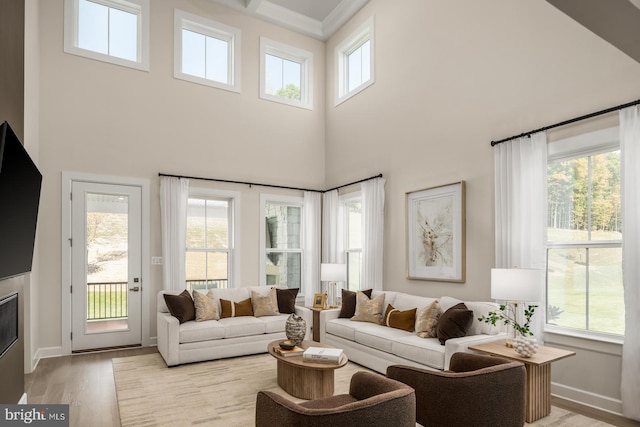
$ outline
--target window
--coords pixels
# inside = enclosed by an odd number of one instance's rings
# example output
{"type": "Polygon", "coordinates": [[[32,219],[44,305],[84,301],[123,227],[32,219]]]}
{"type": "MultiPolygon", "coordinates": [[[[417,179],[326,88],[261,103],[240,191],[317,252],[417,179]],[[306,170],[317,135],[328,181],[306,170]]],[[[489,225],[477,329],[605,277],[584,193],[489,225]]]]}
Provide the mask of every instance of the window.
{"type": "Polygon", "coordinates": [[[558,328],[596,335],[624,335],[624,308],[622,270],[622,225],[620,195],[620,155],[617,128],[557,142],[549,145],[548,182],[547,249],[547,324],[551,330],[558,328]],[[580,150],[574,149],[576,142],[580,150]]]}
{"type": "Polygon", "coordinates": [[[347,281],[346,286],[348,290],[356,291],[361,289],[362,253],[362,206],[359,193],[357,196],[343,197],[342,202],[344,217],[344,236],[345,260],[347,267],[347,281]]]}
{"type": "Polygon", "coordinates": [[[263,212],[263,223],[261,237],[264,249],[263,262],[264,270],[262,275],[265,285],[282,285],[291,288],[302,288],[302,262],[303,258],[302,229],[302,221],[303,217],[302,198],[283,198],[274,196],[263,200],[262,206],[263,212]]]}
{"type": "Polygon", "coordinates": [[[187,289],[230,288],[231,267],[233,258],[234,199],[211,196],[189,196],[187,210],[187,230],[185,268],[187,289]]]}
{"type": "Polygon", "coordinates": [[[370,18],[362,27],[348,38],[336,48],[336,106],[368,87],[374,83],[374,27],[373,18],[370,18]]]}
{"type": "Polygon", "coordinates": [[[313,58],[312,53],[261,37],[260,44],[261,48],[260,71],[261,75],[260,88],[260,97],[269,100],[312,110],[312,78],[313,58]]]}
{"type": "Polygon", "coordinates": [[[65,52],[115,64],[143,70],[149,70],[149,0],[65,0],[65,27],[64,48],[65,52]]]}
{"type": "Polygon", "coordinates": [[[174,18],[174,77],[179,79],[240,93],[240,43],[241,35],[240,30],[232,27],[175,9],[174,18]]]}

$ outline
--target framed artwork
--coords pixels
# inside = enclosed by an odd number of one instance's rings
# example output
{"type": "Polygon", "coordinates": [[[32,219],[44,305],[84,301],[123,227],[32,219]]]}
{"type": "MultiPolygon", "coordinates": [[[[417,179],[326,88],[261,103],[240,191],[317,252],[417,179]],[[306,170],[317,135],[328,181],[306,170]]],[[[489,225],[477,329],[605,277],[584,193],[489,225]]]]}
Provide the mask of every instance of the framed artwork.
{"type": "Polygon", "coordinates": [[[315,295],[314,293],[313,304],[313,308],[320,308],[320,309],[324,308],[326,295],[323,293],[316,293],[315,295]]]}
{"type": "Polygon", "coordinates": [[[406,230],[408,279],[412,279],[457,282],[465,282],[465,185],[464,180],[456,183],[410,192],[406,193],[406,230]]]}

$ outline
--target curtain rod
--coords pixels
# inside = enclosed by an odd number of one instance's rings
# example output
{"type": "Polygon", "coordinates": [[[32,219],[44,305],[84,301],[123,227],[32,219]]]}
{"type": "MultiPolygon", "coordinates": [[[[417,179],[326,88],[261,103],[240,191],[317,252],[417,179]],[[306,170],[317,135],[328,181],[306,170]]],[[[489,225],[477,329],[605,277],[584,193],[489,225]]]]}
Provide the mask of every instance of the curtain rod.
{"type": "Polygon", "coordinates": [[[547,126],[507,138],[502,139],[497,141],[491,141],[491,145],[492,147],[498,144],[522,137],[529,137],[533,134],[569,124],[602,115],[636,105],[640,104],[640,99],[614,107],[592,113],[547,126]]]}
{"type": "Polygon", "coordinates": [[[339,186],[328,190],[324,190],[310,189],[286,186],[268,184],[240,181],[220,179],[188,176],[162,173],[158,173],[159,176],[163,176],[181,178],[210,181],[230,183],[246,185],[250,186],[259,186],[293,190],[304,191],[309,191],[323,193],[341,188],[366,181],[384,176],[381,174],[368,178],[363,179],[339,186]]]}

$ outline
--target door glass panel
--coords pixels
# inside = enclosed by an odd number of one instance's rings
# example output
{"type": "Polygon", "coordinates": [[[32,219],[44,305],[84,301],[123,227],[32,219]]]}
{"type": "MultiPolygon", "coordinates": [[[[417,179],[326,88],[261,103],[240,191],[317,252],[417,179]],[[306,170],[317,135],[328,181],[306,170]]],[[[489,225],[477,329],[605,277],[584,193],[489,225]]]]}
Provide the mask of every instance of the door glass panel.
{"type": "Polygon", "coordinates": [[[86,249],[87,253],[86,280],[87,287],[86,326],[87,332],[102,332],[125,329],[128,327],[128,267],[129,263],[128,244],[128,225],[129,197],[124,195],[115,195],[92,193],[86,193],[86,249]]]}

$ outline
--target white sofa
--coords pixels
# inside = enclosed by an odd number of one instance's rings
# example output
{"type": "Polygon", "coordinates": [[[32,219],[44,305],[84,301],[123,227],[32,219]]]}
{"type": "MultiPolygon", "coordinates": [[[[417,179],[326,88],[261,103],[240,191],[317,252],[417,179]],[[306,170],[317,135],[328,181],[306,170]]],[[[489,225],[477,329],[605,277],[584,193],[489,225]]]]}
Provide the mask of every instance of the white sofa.
{"type": "MultiPolygon", "coordinates": [[[[285,339],[285,323],[290,314],[281,314],[277,316],[264,316],[260,317],[244,316],[202,321],[191,320],[180,324],[178,320],[170,314],[163,295],[167,293],[177,295],[184,291],[171,291],[163,290],[157,294],[157,339],[158,349],[168,366],[266,352],[268,343],[275,340],[285,339]]],[[[211,289],[215,295],[219,313],[221,313],[219,299],[223,299],[238,302],[251,297],[251,290],[266,296],[271,287],[263,286],[249,286],[230,289],[211,289]]],[[[307,326],[307,336],[310,336],[310,329],[312,322],[312,312],[307,308],[296,306],[296,313],[305,319],[307,326]]],[[[194,292],[209,292],[206,290],[194,292]]]]}
{"type": "MultiPolygon", "coordinates": [[[[348,318],[339,318],[340,309],[324,310],[320,312],[320,341],[338,348],[343,348],[350,360],[384,374],[389,365],[399,364],[438,370],[448,370],[451,356],[454,352],[468,351],[468,346],[504,339],[506,335],[503,326],[493,326],[476,320],[482,315],[498,309],[498,305],[492,302],[467,302],[448,297],[437,298],[443,311],[463,301],[469,310],[473,310],[473,322],[465,337],[447,339],[442,346],[437,338],[421,338],[414,333],[368,322],[353,321],[348,318]]],[[[417,314],[425,307],[429,306],[437,299],[387,291],[372,291],[371,299],[385,293],[384,309],[389,303],[399,310],[409,310],[417,307],[417,314]]]]}

